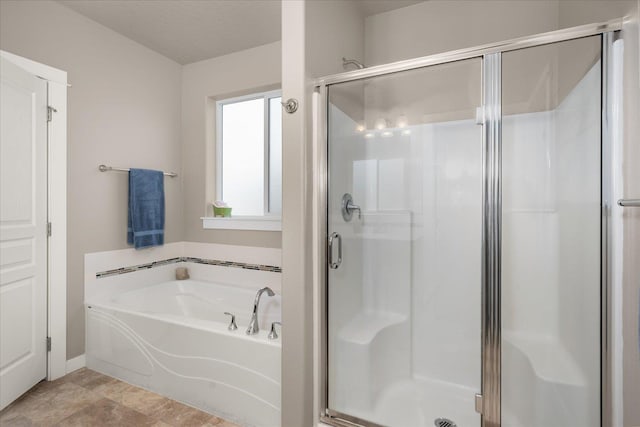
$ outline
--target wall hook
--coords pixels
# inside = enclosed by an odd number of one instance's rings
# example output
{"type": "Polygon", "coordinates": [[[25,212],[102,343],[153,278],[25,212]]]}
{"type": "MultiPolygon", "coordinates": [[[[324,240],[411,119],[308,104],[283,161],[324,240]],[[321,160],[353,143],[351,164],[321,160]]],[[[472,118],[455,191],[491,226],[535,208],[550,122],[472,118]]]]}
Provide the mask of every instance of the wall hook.
{"type": "Polygon", "coordinates": [[[298,102],[295,98],[290,98],[285,101],[286,102],[281,102],[282,105],[284,109],[287,113],[292,114],[296,112],[298,108],[298,102]]]}

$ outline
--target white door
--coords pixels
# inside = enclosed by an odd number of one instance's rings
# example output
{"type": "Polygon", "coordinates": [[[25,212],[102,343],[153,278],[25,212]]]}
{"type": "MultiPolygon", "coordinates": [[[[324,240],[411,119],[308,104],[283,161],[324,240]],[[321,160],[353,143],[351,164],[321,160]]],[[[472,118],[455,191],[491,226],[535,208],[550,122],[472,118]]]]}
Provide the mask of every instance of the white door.
{"type": "Polygon", "coordinates": [[[0,108],[0,410],[6,406],[46,376],[47,288],[47,83],[4,59],[0,58],[1,99],[0,108]]]}

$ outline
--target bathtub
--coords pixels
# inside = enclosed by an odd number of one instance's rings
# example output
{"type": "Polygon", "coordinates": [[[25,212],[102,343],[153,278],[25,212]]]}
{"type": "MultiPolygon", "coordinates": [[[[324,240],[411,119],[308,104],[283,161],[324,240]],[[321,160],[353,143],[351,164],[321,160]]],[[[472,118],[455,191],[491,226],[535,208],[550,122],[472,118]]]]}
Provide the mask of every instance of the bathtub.
{"type": "Polygon", "coordinates": [[[248,325],[256,290],[194,280],[166,282],[86,302],[86,351],[87,367],[188,404],[244,426],[275,427],[280,425],[281,389],[281,339],[269,340],[267,336],[272,322],[280,320],[280,297],[263,294],[258,315],[261,330],[258,334],[249,336],[245,332],[248,325]],[[228,331],[229,317],[224,315],[224,311],[236,314],[237,330],[228,331]]]}

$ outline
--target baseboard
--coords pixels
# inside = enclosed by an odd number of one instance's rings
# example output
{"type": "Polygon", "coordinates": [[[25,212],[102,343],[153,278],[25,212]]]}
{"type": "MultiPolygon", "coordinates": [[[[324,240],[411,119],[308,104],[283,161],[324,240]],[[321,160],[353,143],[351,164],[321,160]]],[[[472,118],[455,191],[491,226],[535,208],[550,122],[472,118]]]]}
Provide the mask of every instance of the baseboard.
{"type": "Polygon", "coordinates": [[[85,353],[81,355],[76,357],[68,360],[66,362],[66,370],[67,374],[84,367],[86,366],[86,360],[85,353]]]}

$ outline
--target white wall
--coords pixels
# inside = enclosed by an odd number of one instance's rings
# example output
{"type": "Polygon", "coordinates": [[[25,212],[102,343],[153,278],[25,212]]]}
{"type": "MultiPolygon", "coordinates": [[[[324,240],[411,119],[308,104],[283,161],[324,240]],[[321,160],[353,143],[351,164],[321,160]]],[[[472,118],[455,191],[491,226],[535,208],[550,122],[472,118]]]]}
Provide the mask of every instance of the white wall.
{"type": "MultiPolygon", "coordinates": [[[[83,257],[85,253],[126,247],[127,174],[97,172],[97,166],[102,163],[115,166],[151,168],[181,172],[180,127],[181,114],[180,65],[52,1],[1,1],[0,6],[0,49],[67,71],[71,87],[68,92],[68,224],[67,359],[84,353],[83,274],[83,257]]],[[[166,242],[182,240],[183,229],[181,187],[182,177],[165,180],[166,202],[166,242]]]]}
{"type": "Polygon", "coordinates": [[[316,77],[343,72],[342,57],[364,61],[364,49],[365,45],[364,32],[364,20],[357,0],[323,0],[323,1],[306,1],[306,43],[307,57],[306,66],[310,77],[316,77]]]}
{"type": "Polygon", "coordinates": [[[283,406],[282,425],[301,426],[312,425],[319,413],[314,408],[313,371],[313,325],[312,228],[312,198],[313,191],[311,79],[320,75],[342,71],[342,56],[361,59],[363,55],[362,35],[363,21],[357,10],[357,1],[302,1],[283,1],[282,14],[282,44],[283,48],[282,67],[283,98],[296,97],[301,104],[297,114],[283,114],[283,223],[282,242],[283,264],[283,323],[290,326],[283,329],[283,360],[283,376],[282,380],[283,400],[291,404],[283,406]]]}
{"type": "Polygon", "coordinates": [[[223,56],[185,65],[182,74],[182,151],[185,240],[200,242],[207,242],[276,248],[281,246],[281,232],[222,230],[203,230],[201,218],[206,215],[212,216],[210,204],[215,200],[215,163],[215,140],[216,134],[215,101],[220,99],[273,89],[279,89],[281,85],[281,42],[276,42],[223,56]]]}
{"type": "Polygon", "coordinates": [[[471,0],[454,1],[432,0],[366,18],[365,25],[365,60],[367,65],[375,65],[494,42],[516,37],[554,30],[558,28],[558,0],[524,0],[520,1],[500,0],[477,1],[471,0]]]}
{"type": "Polygon", "coordinates": [[[374,65],[484,44],[584,24],[618,18],[634,12],[635,0],[592,0],[574,1],[552,0],[488,0],[484,1],[464,0],[456,1],[432,0],[422,2],[414,5],[367,17],[365,21],[365,60],[367,65],[374,65]]]}
{"type": "Polygon", "coordinates": [[[282,271],[282,323],[289,326],[282,329],[282,401],[288,403],[282,406],[282,426],[314,425],[313,389],[311,385],[313,381],[312,313],[311,274],[310,233],[308,217],[311,213],[309,204],[311,192],[306,181],[312,166],[307,159],[308,130],[311,126],[310,115],[310,95],[307,91],[305,15],[306,1],[282,2],[282,85],[283,99],[294,98],[299,101],[299,110],[294,114],[284,114],[282,122],[283,177],[282,182],[282,271]]]}

